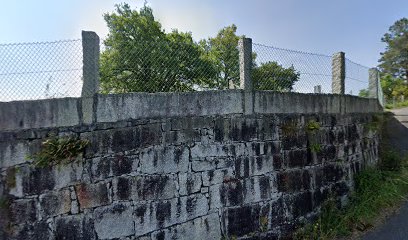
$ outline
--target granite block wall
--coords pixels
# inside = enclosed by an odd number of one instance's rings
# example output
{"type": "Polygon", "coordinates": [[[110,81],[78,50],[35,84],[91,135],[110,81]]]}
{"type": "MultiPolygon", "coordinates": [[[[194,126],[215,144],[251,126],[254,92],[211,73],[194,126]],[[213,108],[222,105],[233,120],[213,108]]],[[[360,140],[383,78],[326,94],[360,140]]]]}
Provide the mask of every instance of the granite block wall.
{"type": "MultiPolygon", "coordinates": [[[[290,236],[297,224],[315,218],[323,201],[329,197],[334,197],[344,204],[353,188],[353,176],[363,168],[378,161],[379,136],[374,125],[378,109],[346,113],[334,109],[327,102],[325,108],[332,110],[313,113],[314,106],[303,113],[276,112],[270,105],[276,104],[274,95],[256,93],[253,113],[243,110],[243,100],[223,113],[221,107],[216,110],[205,110],[206,106],[201,106],[200,114],[164,114],[155,112],[154,116],[129,113],[129,117],[123,117],[118,109],[111,122],[107,111],[102,115],[99,107],[93,110],[99,115],[90,124],[79,121],[71,126],[43,126],[33,128],[17,128],[0,131],[0,239],[233,239],[284,239],[290,236]],[[59,136],[73,136],[91,141],[83,155],[71,164],[44,168],[34,167],[26,157],[39,151],[42,142],[53,134],[59,136]],[[317,130],[310,129],[311,124],[318,125],[317,130]]],[[[226,101],[239,99],[240,93],[232,96],[219,96],[226,101]]],[[[317,97],[310,97],[310,105],[319,106],[317,97]]],[[[336,109],[341,109],[341,103],[334,98],[333,102],[337,102],[336,109]]],[[[136,110],[127,105],[127,112],[136,110]]]]}

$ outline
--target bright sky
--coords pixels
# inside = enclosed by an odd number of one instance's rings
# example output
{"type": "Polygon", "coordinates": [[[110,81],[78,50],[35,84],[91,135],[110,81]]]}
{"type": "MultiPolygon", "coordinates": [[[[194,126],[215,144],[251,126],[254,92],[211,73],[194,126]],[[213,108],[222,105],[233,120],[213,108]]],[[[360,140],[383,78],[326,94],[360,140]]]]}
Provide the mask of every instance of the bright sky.
{"type": "MultiPolygon", "coordinates": [[[[152,7],[155,15],[167,31],[176,28],[183,31],[191,31],[196,40],[216,35],[217,31],[223,27],[235,23],[238,27],[238,33],[252,38],[253,42],[285,48],[325,54],[329,55],[340,50],[346,52],[346,56],[354,61],[370,67],[375,66],[385,46],[380,40],[382,36],[395,21],[403,17],[408,17],[408,0],[339,0],[335,1],[321,0],[209,0],[202,1],[184,0],[148,0],[148,4],[152,7]]],[[[102,37],[107,34],[107,29],[102,14],[114,11],[114,4],[123,1],[106,0],[3,0],[0,10],[0,43],[30,42],[80,38],[81,30],[91,30],[96,32],[102,37]]],[[[143,0],[129,1],[130,6],[139,7],[143,6],[143,0]]]]}

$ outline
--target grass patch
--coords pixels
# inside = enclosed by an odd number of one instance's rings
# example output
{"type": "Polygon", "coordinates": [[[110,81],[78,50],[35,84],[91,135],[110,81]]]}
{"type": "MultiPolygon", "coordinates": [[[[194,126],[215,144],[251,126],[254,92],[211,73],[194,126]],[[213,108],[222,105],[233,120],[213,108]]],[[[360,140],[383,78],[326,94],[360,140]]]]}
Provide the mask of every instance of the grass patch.
{"type": "Polygon", "coordinates": [[[388,109],[392,109],[401,108],[408,107],[408,99],[407,101],[399,102],[398,102],[394,104],[390,103],[385,105],[385,108],[388,109]]]}
{"type": "Polygon", "coordinates": [[[295,234],[295,239],[330,239],[349,236],[356,231],[363,231],[371,227],[376,219],[384,209],[398,205],[408,195],[408,168],[406,165],[406,160],[399,159],[398,163],[394,165],[394,161],[399,157],[393,152],[386,152],[382,158],[383,160],[378,168],[367,169],[359,173],[355,179],[355,191],[350,197],[349,204],[344,208],[340,208],[338,202],[331,198],[322,205],[320,216],[315,223],[307,225],[299,229],[295,234]]]}

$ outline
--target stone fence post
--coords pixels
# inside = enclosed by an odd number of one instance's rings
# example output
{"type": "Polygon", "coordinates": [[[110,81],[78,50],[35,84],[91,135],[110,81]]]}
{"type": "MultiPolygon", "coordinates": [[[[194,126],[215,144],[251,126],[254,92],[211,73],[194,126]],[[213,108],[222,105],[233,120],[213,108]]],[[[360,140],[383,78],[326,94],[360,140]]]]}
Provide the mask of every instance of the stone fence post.
{"type": "Polygon", "coordinates": [[[318,85],[314,86],[314,93],[320,94],[321,92],[321,85],[318,85]]]}
{"type": "Polygon", "coordinates": [[[82,123],[89,124],[95,121],[94,110],[94,95],[98,92],[99,88],[99,66],[100,44],[99,36],[95,32],[87,31],[82,31],[83,62],[83,83],[81,95],[82,107],[82,115],[80,119],[82,123]]]}
{"type": "Polygon", "coordinates": [[[339,52],[332,55],[332,93],[335,94],[345,94],[345,53],[343,52],[339,52]]]}
{"type": "Polygon", "coordinates": [[[246,91],[252,91],[253,87],[253,85],[251,79],[252,57],[252,39],[250,38],[240,38],[238,43],[239,51],[239,58],[240,80],[240,89],[242,89],[246,91]]]}
{"type": "Polygon", "coordinates": [[[99,60],[100,48],[99,41],[100,43],[99,37],[95,32],[87,31],[82,31],[83,60],[83,85],[81,95],[83,97],[91,97],[98,92],[99,88],[99,60]]]}
{"type": "Polygon", "coordinates": [[[254,104],[253,84],[251,79],[252,61],[252,38],[239,38],[238,46],[239,50],[239,60],[240,82],[240,89],[244,89],[244,114],[249,115],[253,114],[254,110],[253,102],[254,104]]]}

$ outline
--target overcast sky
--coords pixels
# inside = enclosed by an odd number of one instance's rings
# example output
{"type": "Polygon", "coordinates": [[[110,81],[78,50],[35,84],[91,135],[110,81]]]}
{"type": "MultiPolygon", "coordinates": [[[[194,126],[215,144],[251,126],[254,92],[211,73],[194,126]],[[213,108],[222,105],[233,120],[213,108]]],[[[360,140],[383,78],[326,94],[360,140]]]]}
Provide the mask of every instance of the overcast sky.
{"type": "MultiPolygon", "coordinates": [[[[252,38],[254,42],[278,47],[325,54],[329,55],[338,51],[344,51],[349,59],[367,66],[375,66],[385,46],[381,41],[381,37],[395,21],[403,17],[408,17],[408,0],[330,0],[230,0],[207,0],[203,1],[183,0],[149,0],[148,4],[152,7],[155,15],[166,31],[176,28],[182,31],[191,31],[196,40],[216,35],[217,31],[223,27],[235,23],[238,27],[238,34],[243,34],[252,38]]],[[[102,14],[108,12],[112,12],[115,4],[124,1],[108,0],[2,0],[2,5],[0,9],[0,43],[47,41],[80,38],[80,30],[91,30],[96,32],[102,37],[108,32],[102,14]]],[[[144,1],[134,1],[127,1],[133,7],[141,8],[144,1]]]]}

